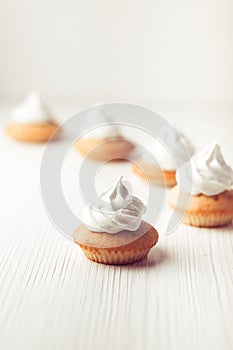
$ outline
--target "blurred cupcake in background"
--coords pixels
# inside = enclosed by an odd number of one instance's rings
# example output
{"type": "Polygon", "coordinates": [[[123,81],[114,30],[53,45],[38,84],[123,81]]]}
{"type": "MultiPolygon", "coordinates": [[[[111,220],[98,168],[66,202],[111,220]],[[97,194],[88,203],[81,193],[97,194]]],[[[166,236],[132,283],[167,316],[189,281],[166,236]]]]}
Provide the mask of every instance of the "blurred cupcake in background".
{"type": "Polygon", "coordinates": [[[176,177],[177,179],[177,186],[170,190],[168,201],[169,205],[176,211],[184,216],[183,222],[186,224],[201,227],[214,227],[227,225],[233,220],[233,171],[229,165],[225,162],[219,146],[216,142],[213,142],[202,151],[193,156],[190,161],[185,163],[178,169],[176,177]],[[184,203],[189,203],[187,209],[184,203]],[[185,200],[179,200],[180,198],[185,200]]]}
{"type": "Polygon", "coordinates": [[[142,152],[142,156],[133,164],[132,169],[136,174],[145,179],[158,185],[173,186],[176,184],[176,169],[193,155],[194,149],[190,141],[181,132],[170,126],[167,126],[160,129],[158,133],[158,138],[161,140],[155,139],[148,144],[147,146],[148,151],[142,152]]]}
{"type": "Polygon", "coordinates": [[[19,141],[28,142],[47,142],[53,134],[58,127],[58,124],[54,121],[48,108],[41,99],[40,95],[36,92],[32,92],[26,97],[24,101],[13,110],[12,115],[11,121],[6,129],[7,134],[12,138],[19,141]]]}
{"type": "Polygon", "coordinates": [[[82,155],[94,160],[101,161],[107,161],[127,158],[131,153],[134,149],[134,144],[126,139],[122,136],[120,131],[118,125],[112,123],[108,116],[107,116],[103,106],[97,106],[87,111],[86,120],[85,131],[91,128],[91,130],[86,133],[75,143],[75,147],[82,155]],[[96,123],[97,126],[95,127],[93,123],[96,123]]]}

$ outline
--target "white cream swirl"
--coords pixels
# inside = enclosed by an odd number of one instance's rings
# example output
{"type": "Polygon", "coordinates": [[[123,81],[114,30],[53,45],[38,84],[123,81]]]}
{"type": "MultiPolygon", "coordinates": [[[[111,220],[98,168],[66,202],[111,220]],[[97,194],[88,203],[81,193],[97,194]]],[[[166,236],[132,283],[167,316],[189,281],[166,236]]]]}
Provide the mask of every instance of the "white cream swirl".
{"type": "Polygon", "coordinates": [[[152,156],[145,152],[144,160],[149,163],[158,165],[163,170],[174,171],[181,165],[185,162],[193,155],[194,151],[193,147],[188,139],[184,135],[184,134],[177,130],[173,126],[167,125],[158,130],[158,136],[161,141],[157,140],[153,140],[149,146],[149,150],[152,156]]]}
{"type": "Polygon", "coordinates": [[[111,234],[115,234],[123,230],[136,231],[139,227],[141,223],[141,218],[144,213],[146,208],[142,201],[135,196],[131,195],[127,187],[127,183],[123,183],[123,179],[121,176],[114,185],[100,195],[100,202],[96,208],[85,206],[82,213],[82,220],[86,227],[95,232],[106,232],[111,234]]]}
{"type": "Polygon", "coordinates": [[[86,114],[86,119],[85,129],[86,131],[89,127],[90,128],[92,129],[81,137],[85,138],[104,139],[120,137],[120,131],[117,125],[112,123],[108,116],[107,116],[103,106],[94,106],[94,107],[87,111],[86,114]],[[97,124],[96,128],[93,124],[97,124]],[[104,125],[99,125],[102,124],[104,125]]]}
{"type": "Polygon", "coordinates": [[[47,107],[43,102],[39,94],[35,92],[32,92],[26,97],[24,101],[13,110],[12,115],[12,121],[17,123],[28,124],[38,124],[47,123],[51,121],[51,118],[50,113],[47,107]]]}
{"type": "Polygon", "coordinates": [[[225,191],[233,189],[233,171],[229,165],[225,161],[221,152],[220,147],[215,141],[209,145],[202,151],[198,153],[191,158],[190,162],[187,162],[180,167],[176,173],[177,183],[181,190],[182,191],[189,194],[194,195],[205,194],[203,195],[211,196],[216,195],[225,191]]]}

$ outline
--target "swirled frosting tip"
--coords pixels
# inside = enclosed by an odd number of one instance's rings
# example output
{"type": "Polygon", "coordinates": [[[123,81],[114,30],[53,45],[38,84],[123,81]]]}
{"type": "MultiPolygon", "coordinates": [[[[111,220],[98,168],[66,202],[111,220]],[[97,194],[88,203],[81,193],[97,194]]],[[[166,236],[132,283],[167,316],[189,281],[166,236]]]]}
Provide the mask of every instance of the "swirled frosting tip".
{"type": "Polygon", "coordinates": [[[214,141],[205,148],[200,152],[196,153],[191,159],[190,162],[187,162],[181,166],[178,170],[176,175],[177,183],[181,190],[186,193],[193,195],[197,195],[202,194],[209,196],[213,196],[228,190],[232,190],[233,186],[233,171],[231,167],[227,164],[223,156],[219,145],[216,140],[214,141]]]}
{"type": "Polygon", "coordinates": [[[99,198],[99,203],[94,206],[85,206],[82,215],[82,221],[89,229],[95,232],[105,232],[113,234],[123,231],[121,230],[135,231],[140,227],[142,216],[147,209],[141,200],[130,193],[130,184],[121,177],[112,186],[101,194],[99,198]]]}
{"type": "Polygon", "coordinates": [[[83,138],[87,138],[104,139],[120,137],[121,135],[118,125],[114,124],[106,113],[104,106],[98,105],[100,106],[95,106],[90,109],[86,111],[86,122],[84,126],[86,130],[90,129],[91,130],[86,133],[84,133],[83,138]]]}
{"type": "Polygon", "coordinates": [[[47,123],[51,121],[51,116],[50,112],[48,108],[42,100],[40,94],[36,92],[30,92],[32,93],[28,94],[22,103],[17,106],[12,112],[12,121],[17,123],[32,124],[36,124],[47,123]]]}
{"type": "Polygon", "coordinates": [[[188,160],[194,154],[194,149],[189,139],[180,131],[170,124],[167,124],[158,130],[158,139],[154,139],[149,146],[150,152],[143,152],[143,157],[145,161],[159,167],[164,170],[171,171],[176,171],[176,169],[188,160]]]}

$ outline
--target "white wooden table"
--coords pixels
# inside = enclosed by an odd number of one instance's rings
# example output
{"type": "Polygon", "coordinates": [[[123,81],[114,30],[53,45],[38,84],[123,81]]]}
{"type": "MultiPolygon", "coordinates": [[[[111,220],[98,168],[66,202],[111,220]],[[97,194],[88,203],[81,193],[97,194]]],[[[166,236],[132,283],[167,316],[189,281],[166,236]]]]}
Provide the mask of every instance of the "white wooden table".
{"type": "MultiPolygon", "coordinates": [[[[192,350],[196,349],[229,350],[233,349],[233,226],[211,230],[199,229],[181,225],[174,234],[167,236],[161,233],[159,243],[151,252],[148,260],[131,266],[121,267],[106,266],[90,262],[85,259],[79,247],[59,234],[48,218],[42,206],[39,188],[39,172],[44,146],[19,144],[8,139],[4,134],[1,126],[0,143],[0,211],[0,348],[5,350],[92,349],[129,349],[192,350]]],[[[183,125],[183,129],[189,132],[200,148],[213,138],[218,138],[223,145],[224,151],[232,165],[232,120],[230,111],[220,114],[216,110],[202,111],[169,110],[164,107],[160,111],[183,125]],[[188,114],[197,118],[188,120],[188,114]]],[[[4,109],[1,110],[1,125],[5,125],[4,109]]]]}

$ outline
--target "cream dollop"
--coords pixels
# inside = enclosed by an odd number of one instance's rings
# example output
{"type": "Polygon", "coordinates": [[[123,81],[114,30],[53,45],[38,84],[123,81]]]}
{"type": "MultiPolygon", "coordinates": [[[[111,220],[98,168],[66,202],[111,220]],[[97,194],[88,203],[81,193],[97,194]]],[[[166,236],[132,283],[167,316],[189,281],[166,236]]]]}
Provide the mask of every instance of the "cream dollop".
{"type": "Polygon", "coordinates": [[[144,156],[145,161],[152,164],[157,164],[161,169],[169,171],[174,171],[181,165],[185,162],[193,155],[194,151],[193,147],[191,143],[185,135],[171,126],[165,126],[158,131],[158,137],[162,140],[153,140],[149,146],[149,149],[152,156],[148,155],[148,154],[144,156]],[[161,142],[163,140],[164,144],[161,142]]]}
{"type": "Polygon", "coordinates": [[[106,232],[111,234],[115,234],[123,230],[136,231],[139,227],[141,223],[141,218],[144,213],[146,208],[142,201],[136,197],[130,194],[128,187],[129,183],[123,182],[122,176],[114,185],[100,195],[100,203],[94,208],[87,206],[84,207],[82,215],[82,220],[86,227],[95,232],[106,232]]]}
{"type": "Polygon", "coordinates": [[[85,134],[81,137],[86,138],[105,139],[119,137],[121,136],[120,131],[117,125],[112,123],[109,117],[107,116],[103,106],[96,106],[87,111],[86,115],[86,119],[85,130],[89,130],[87,129],[90,128],[92,129],[85,134]],[[93,124],[97,124],[96,128],[93,124]],[[101,124],[106,124],[104,125],[99,125],[101,124]]]}
{"type": "Polygon", "coordinates": [[[233,186],[233,171],[229,165],[225,161],[221,152],[220,146],[215,142],[214,142],[209,145],[202,151],[196,154],[191,158],[190,162],[187,162],[180,167],[176,173],[177,183],[181,190],[182,191],[189,194],[194,195],[205,194],[203,195],[211,196],[216,195],[223,192],[227,190],[232,190],[233,186]]]}
{"type": "Polygon", "coordinates": [[[19,123],[30,124],[36,124],[47,123],[51,121],[51,118],[50,113],[47,107],[41,99],[40,95],[38,93],[32,92],[26,97],[24,101],[13,110],[12,115],[12,121],[19,123]]]}

